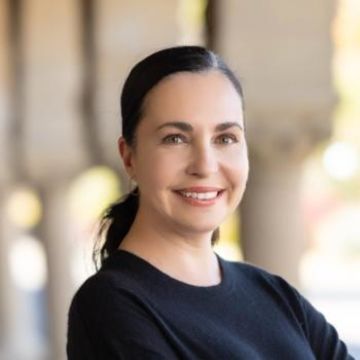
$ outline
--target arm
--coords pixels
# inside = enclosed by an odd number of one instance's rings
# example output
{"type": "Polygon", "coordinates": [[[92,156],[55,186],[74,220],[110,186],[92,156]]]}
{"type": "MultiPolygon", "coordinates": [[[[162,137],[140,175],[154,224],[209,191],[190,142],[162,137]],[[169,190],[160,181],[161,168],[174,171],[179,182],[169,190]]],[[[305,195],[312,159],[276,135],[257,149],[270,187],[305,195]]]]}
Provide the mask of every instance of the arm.
{"type": "Polygon", "coordinates": [[[91,360],[95,360],[96,358],[94,351],[92,342],[85,326],[85,322],[81,318],[79,310],[77,308],[77,302],[73,301],[70,308],[69,312],[68,321],[67,344],[66,348],[67,356],[68,360],[80,360],[84,359],[91,360]]]}
{"type": "Polygon", "coordinates": [[[316,310],[305,298],[298,294],[306,319],[308,330],[308,340],[317,359],[352,360],[356,360],[348,353],[346,345],[341,341],[335,328],[329,323],[327,321],[323,314],[316,310]]]}
{"type": "Polygon", "coordinates": [[[292,286],[279,276],[275,276],[274,278],[282,290],[283,296],[285,296],[290,307],[295,315],[301,326],[314,354],[318,360],[356,360],[348,353],[346,345],[341,341],[335,328],[329,323],[327,321],[323,314],[320,312],[303,296],[292,286]]]}

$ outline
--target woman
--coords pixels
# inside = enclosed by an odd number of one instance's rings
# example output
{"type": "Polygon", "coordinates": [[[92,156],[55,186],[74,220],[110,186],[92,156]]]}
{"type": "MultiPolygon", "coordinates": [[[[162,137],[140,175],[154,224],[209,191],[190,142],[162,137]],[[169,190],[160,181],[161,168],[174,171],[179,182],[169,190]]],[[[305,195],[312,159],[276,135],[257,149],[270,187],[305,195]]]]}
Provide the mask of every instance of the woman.
{"type": "Polygon", "coordinates": [[[244,122],[242,89],[235,76],[217,55],[201,47],[183,46],[163,50],[150,55],[135,66],[126,80],[121,97],[123,136],[117,142],[126,172],[138,185],[121,202],[112,206],[105,215],[103,229],[107,231],[105,242],[99,251],[101,269],[84,283],[75,295],[70,308],[67,351],[69,359],[333,359],[351,359],[333,327],[292,287],[282,279],[249,264],[225,261],[211,249],[218,236],[218,227],[237,207],[243,195],[248,175],[248,158],[244,122]]]}

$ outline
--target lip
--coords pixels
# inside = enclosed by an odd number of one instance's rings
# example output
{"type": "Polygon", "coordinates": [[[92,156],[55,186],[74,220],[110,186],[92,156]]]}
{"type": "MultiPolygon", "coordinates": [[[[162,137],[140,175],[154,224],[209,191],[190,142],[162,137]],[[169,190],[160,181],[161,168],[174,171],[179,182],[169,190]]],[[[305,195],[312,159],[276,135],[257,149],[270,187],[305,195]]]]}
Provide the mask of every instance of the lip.
{"type": "Polygon", "coordinates": [[[178,190],[174,191],[175,194],[186,203],[193,206],[198,207],[207,207],[215,205],[218,201],[222,198],[225,191],[224,189],[212,187],[190,187],[192,188],[187,188],[183,190],[178,190]],[[180,193],[184,191],[191,192],[208,192],[212,191],[213,192],[218,192],[217,196],[213,199],[203,200],[196,199],[189,197],[185,197],[180,193]]]}
{"type": "Polygon", "coordinates": [[[195,192],[199,192],[197,193],[204,192],[215,192],[213,191],[220,192],[224,190],[224,189],[219,187],[201,186],[192,186],[194,187],[189,187],[176,190],[174,191],[178,191],[195,192]]]}

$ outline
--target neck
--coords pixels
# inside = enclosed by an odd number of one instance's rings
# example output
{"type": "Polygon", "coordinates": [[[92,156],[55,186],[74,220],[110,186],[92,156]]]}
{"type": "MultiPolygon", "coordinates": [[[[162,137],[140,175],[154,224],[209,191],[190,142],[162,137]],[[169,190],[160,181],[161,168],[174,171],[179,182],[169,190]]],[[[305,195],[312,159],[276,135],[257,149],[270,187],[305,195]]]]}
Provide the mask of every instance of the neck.
{"type": "Polygon", "coordinates": [[[172,277],[184,282],[200,286],[208,286],[217,284],[221,281],[221,277],[219,265],[216,256],[213,251],[211,243],[212,232],[200,233],[193,234],[184,232],[175,231],[162,226],[155,226],[151,221],[147,221],[139,211],[130,230],[121,243],[119,248],[133,253],[144,259],[160,270],[172,277]]]}

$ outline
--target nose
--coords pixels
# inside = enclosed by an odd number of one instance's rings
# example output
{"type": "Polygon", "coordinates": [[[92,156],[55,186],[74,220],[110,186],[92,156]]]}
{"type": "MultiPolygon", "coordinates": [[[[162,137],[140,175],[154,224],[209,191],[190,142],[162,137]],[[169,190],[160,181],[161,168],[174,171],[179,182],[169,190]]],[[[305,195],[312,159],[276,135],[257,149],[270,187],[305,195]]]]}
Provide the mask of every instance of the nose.
{"type": "Polygon", "coordinates": [[[219,168],[219,163],[218,158],[216,154],[216,150],[208,144],[202,144],[194,147],[190,155],[190,159],[189,164],[187,168],[187,174],[200,177],[207,177],[212,174],[217,172],[219,168]]]}

